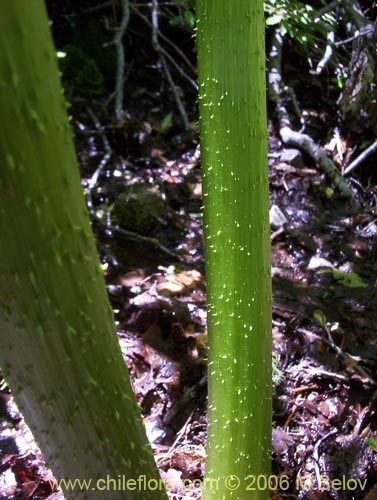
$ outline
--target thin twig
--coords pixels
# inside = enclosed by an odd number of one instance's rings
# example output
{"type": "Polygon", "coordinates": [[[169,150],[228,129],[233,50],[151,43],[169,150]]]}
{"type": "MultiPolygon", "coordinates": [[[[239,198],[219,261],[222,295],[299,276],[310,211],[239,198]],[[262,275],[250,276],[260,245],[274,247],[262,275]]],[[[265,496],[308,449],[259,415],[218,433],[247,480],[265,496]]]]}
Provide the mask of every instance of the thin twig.
{"type": "Polygon", "coordinates": [[[368,36],[373,32],[373,28],[369,28],[362,32],[356,31],[355,35],[344,40],[337,42],[334,43],[335,46],[338,47],[346,44],[352,42],[357,39],[364,36],[368,36]]]}
{"type": "Polygon", "coordinates": [[[319,466],[319,449],[322,443],[327,439],[333,435],[337,434],[338,430],[337,429],[333,429],[317,441],[313,449],[313,456],[315,467],[317,483],[319,487],[321,483],[321,476],[319,466]]]}
{"type": "Polygon", "coordinates": [[[328,31],[327,34],[327,43],[323,57],[322,57],[317,66],[316,71],[316,75],[320,75],[325,67],[329,61],[333,53],[333,49],[335,37],[335,35],[334,31],[328,31]]]}
{"type": "Polygon", "coordinates": [[[365,150],[353,161],[344,169],[343,175],[347,175],[355,169],[362,163],[372,154],[377,151],[377,140],[365,150]]]}
{"type": "MultiPolygon", "coordinates": [[[[363,382],[370,385],[374,387],[377,385],[377,381],[368,373],[360,366],[359,361],[356,357],[344,351],[336,345],[325,337],[316,334],[303,328],[299,328],[298,331],[313,338],[320,340],[324,345],[334,350],[346,367],[351,367],[359,376],[363,378],[363,382]]],[[[330,374],[334,379],[339,378],[334,374],[330,374]]],[[[320,373],[317,369],[315,373],[320,373]]],[[[325,373],[322,370],[321,373],[325,373]]]]}
{"type": "Polygon", "coordinates": [[[102,139],[105,153],[99,165],[89,181],[86,190],[87,206],[92,219],[93,219],[108,231],[119,234],[119,235],[132,240],[150,244],[160,249],[164,253],[181,261],[184,262],[184,259],[183,259],[163,245],[156,238],[147,237],[131,231],[126,230],[103,221],[95,212],[93,205],[92,193],[95,187],[97,186],[99,177],[110,158],[112,154],[112,151],[108,140],[104,132],[104,128],[100,123],[94,112],[88,107],[88,113],[92,119],[96,128],[102,139]]]}
{"type": "Polygon", "coordinates": [[[290,86],[286,85],[284,89],[285,92],[287,92],[291,100],[293,108],[296,114],[299,119],[302,126],[302,129],[300,129],[300,133],[305,127],[305,121],[302,114],[294,89],[290,86]]]}
{"type": "Polygon", "coordinates": [[[168,81],[170,85],[175,98],[178,109],[180,113],[186,130],[190,130],[190,124],[184,107],[180,97],[178,93],[163,52],[158,40],[159,33],[158,20],[158,0],[152,0],[152,44],[159,56],[168,81]]]}
{"type": "Polygon", "coordinates": [[[275,231],[272,234],[271,232],[270,240],[272,241],[276,239],[279,236],[285,232],[285,228],[283,227],[281,227],[275,231]]]}
{"type": "MultiPolygon", "coordinates": [[[[151,2],[139,2],[131,4],[137,7],[151,7],[151,2]]],[[[170,1],[163,2],[160,0],[159,3],[160,6],[166,6],[170,7],[174,6],[174,2],[168,2],[170,1]]]]}
{"type": "Polygon", "coordinates": [[[165,246],[160,243],[156,238],[144,236],[134,232],[121,228],[118,226],[114,226],[108,223],[103,221],[99,216],[92,212],[91,216],[105,229],[111,233],[116,233],[121,236],[129,240],[131,240],[149,244],[158,248],[164,253],[175,259],[179,260],[181,262],[185,262],[185,260],[175,253],[170,250],[165,246]]]}
{"type": "Polygon", "coordinates": [[[194,414],[194,413],[198,407],[198,402],[194,407],[190,414],[185,423],[178,433],[176,438],[172,445],[170,447],[166,455],[167,456],[171,455],[173,451],[176,447],[179,442],[182,438],[185,433],[188,426],[194,414]]]}
{"type": "MultiPolygon", "coordinates": [[[[168,38],[162,33],[160,32],[159,34],[159,38],[164,41],[171,46],[184,61],[189,67],[194,74],[196,74],[196,70],[195,66],[194,66],[183,52],[168,38]]],[[[150,20],[144,15],[136,8],[135,4],[131,4],[130,6],[133,11],[150,27],[152,28],[153,26],[150,20]]]]}
{"type": "Polygon", "coordinates": [[[197,384],[187,388],[181,399],[174,404],[173,406],[165,416],[162,422],[166,425],[169,425],[179,412],[189,404],[195,391],[198,389],[198,386],[201,387],[205,386],[208,382],[207,375],[204,375],[197,384]]]}
{"type": "Polygon", "coordinates": [[[184,71],[173,58],[164,48],[160,46],[160,50],[176,69],[182,77],[186,79],[191,85],[195,90],[198,90],[198,86],[195,80],[188,76],[184,71]]]}
{"type": "Polygon", "coordinates": [[[94,215],[92,195],[93,190],[97,186],[99,177],[110,159],[112,154],[112,150],[109,143],[104,131],[104,127],[100,123],[98,119],[92,109],[88,107],[87,110],[94,124],[97,131],[101,137],[105,153],[97,168],[88,183],[86,191],[87,204],[89,212],[92,216],[94,215]]]}
{"type": "Polygon", "coordinates": [[[130,13],[129,0],[122,0],[122,19],[119,27],[113,39],[113,43],[116,47],[117,53],[117,62],[116,81],[115,90],[116,94],[115,99],[115,116],[117,122],[121,122],[123,111],[123,87],[125,63],[125,56],[123,42],[122,40],[127,28],[130,17],[130,13]]]}
{"type": "MultiPolygon", "coordinates": [[[[102,105],[101,109],[101,113],[103,113],[114,99],[117,95],[117,90],[114,90],[108,97],[104,104],[102,105]]],[[[122,88],[127,80],[132,69],[135,61],[131,61],[127,66],[122,84],[122,88]]]]}
{"type": "Polygon", "coordinates": [[[86,8],[80,10],[81,14],[90,14],[108,7],[112,5],[113,4],[113,0],[109,0],[102,3],[96,5],[92,7],[86,8]]]}

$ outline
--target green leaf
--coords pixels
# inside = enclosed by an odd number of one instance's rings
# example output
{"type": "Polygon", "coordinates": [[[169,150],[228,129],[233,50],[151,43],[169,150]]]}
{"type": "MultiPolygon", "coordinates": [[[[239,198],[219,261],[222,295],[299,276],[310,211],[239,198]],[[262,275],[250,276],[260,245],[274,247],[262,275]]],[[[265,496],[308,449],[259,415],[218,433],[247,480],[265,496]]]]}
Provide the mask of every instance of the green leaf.
{"type": "Polygon", "coordinates": [[[280,14],[273,14],[266,19],[266,25],[268,26],[279,25],[283,18],[284,17],[280,14]]]}
{"type": "Polygon", "coordinates": [[[195,24],[195,17],[194,13],[190,10],[186,10],[184,13],[184,18],[186,22],[189,27],[194,28],[195,24]]]}
{"type": "Polygon", "coordinates": [[[179,15],[174,17],[169,21],[170,25],[175,26],[179,26],[177,25],[183,24],[183,19],[181,15],[179,15]]]}
{"type": "Polygon", "coordinates": [[[376,452],[377,452],[377,439],[375,438],[367,438],[365,441],[365,443],[369,446],[376,452]]]}
{"type": "Polygon", "coordinates": [[[359,277],[359,275],[353,272],[349,273],[343,272],[333,268],[332,271],[333,278],[340,282],[342,285],[351,288],[358,288],[365,287],[369,286],[359,277]]]}
{"type": "Polygon", "coordinates": [[[315,323],[322,327],[325,326],[326,322],[326,318],[327,319],[322,310],[316,310],[313,312],[313,316],[315,323]]]}
{"type": "Polygon", "coordinates": [[[334,193],[334,189],[333,189],[330,187],[326,187],[325,190],[325,194],[327,198],[329,198],[333,197],[334,193]]]}
{"type": "Polygon", "coordinates": [[[165,116],[161,123],[159,129],[161,130],[159,131],[165,132],[169,130],[172,126],[172,118],[173,114],[171,111],[169,114],[165,116]]]}

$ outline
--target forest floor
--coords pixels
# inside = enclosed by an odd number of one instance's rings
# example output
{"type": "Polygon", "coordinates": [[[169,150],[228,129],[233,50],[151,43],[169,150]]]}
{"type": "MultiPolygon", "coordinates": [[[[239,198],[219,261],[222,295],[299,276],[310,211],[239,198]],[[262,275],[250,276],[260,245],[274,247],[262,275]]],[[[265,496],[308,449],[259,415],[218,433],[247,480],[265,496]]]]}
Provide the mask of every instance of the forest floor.
{"type": "MultiPolygon", "coordinates": [[[[377,498],[377,455],[365,440],[377,435],[375,414],[377,402],[377,328],[375,318],[377,307],[376,273],[377,269],[377,186],[356,176],[348,182],[362,208],[354,210],[332,190],[323,173],[304,156],[289,163],[281,155],[285,152],[271,124],[269,151],[270,192],[274,223],[271,230],[273,295],[273,346],[281,376],[274,390],[273,407],[273,474],[279,478],[286,477],[283,488],[272,492],[272,498],[328,499],[339,500],[377,498]]],[[[203,478],[205,459],[207,382],[206,375],[206,297],[202,227],[200,154],[196,134],[183,134],[163,125],[159,129],[144,118],[128,117],[122,127],[95,130],[85,107],[78,105],[73,114],[78,154],[84,187],[88,186],[105,153],[103,139],[105,134],[113,154],[91,191],[93,226],[116,320],[120,345],[162,476],[176,482],[176,490],[169,493],[171,499],[201,498],[194,481],[203,478]],[[117,231],[105,223],[109,216],[107,209],[127,186],[141,183],[157,186],[165,209],[143,237],[117,231]],[[192,488],[184,488],[184,479],[192,480],[192,488]]],[[[52,478],[32,437],[4,387],[0,401],[0,500],[61,499],[63,494],[52,491],[48,480],[52,478]]]]}

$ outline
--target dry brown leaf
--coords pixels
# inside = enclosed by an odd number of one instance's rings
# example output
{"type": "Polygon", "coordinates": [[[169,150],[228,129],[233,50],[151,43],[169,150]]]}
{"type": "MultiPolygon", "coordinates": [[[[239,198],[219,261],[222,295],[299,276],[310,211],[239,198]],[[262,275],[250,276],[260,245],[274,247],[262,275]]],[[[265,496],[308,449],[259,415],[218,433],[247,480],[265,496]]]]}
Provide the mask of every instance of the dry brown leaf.
{"type": "Polygon", "coordinates": [[[132,271],[120,277],[120,284],[124,286],[125,287],[131,287],[141,285],[145,278],[144,270],[140,269],[139,269],[132,271]]]}
{"type": "Polygon", "coordinates": [[[189,290],[194,288],[201,282],[202,278],[201,273],[195,270],[190,271],[186,271],[176,274],[169,274],[165,277],[165,281],[160,283],[157,288],[159,292],[164,292],[172,295],[185,293],[189,290]]]}
{"type": "Polygon", "coordinates": [[[194,199],[201,199],[202,197],[202,183],[196,182],[198,183],[188,183],[188,186],[191,194],[191,198],[194,199]]]}
{"type": "Polygon", "coordinates": [[[160,472],[162,478],[164,482],[166,489],[170,492],[177,493],[183,488],[183,484],[181,478],[182,472],[175,469],[169,468],[167,472],[164,472],[162,469],[160,472]]]}

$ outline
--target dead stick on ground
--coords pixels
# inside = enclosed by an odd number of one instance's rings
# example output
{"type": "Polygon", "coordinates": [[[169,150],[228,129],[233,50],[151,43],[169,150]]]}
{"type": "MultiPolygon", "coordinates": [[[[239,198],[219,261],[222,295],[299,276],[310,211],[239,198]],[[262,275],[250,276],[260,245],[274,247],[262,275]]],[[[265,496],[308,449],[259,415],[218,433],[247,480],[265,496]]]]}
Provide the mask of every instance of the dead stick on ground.
{"type": "Polygon", "coordinates": [[[351,190],[345,180],[341,175],[332,161],[313,140],[309,135],[294,131],[286,108],[282,103],[282,95],[284,84],[281,74],[281,61],[283,38],[279,29],[276,29],[272,39],[272,44],[269,56],[270,64],[268,77],[269,89],[269,96],[276,106],[280,130],[280,135],[284,143],[290,145],[294,146],[307,153],[321,168],[339,191],[342,197],[356,203],[351,190]]]}

